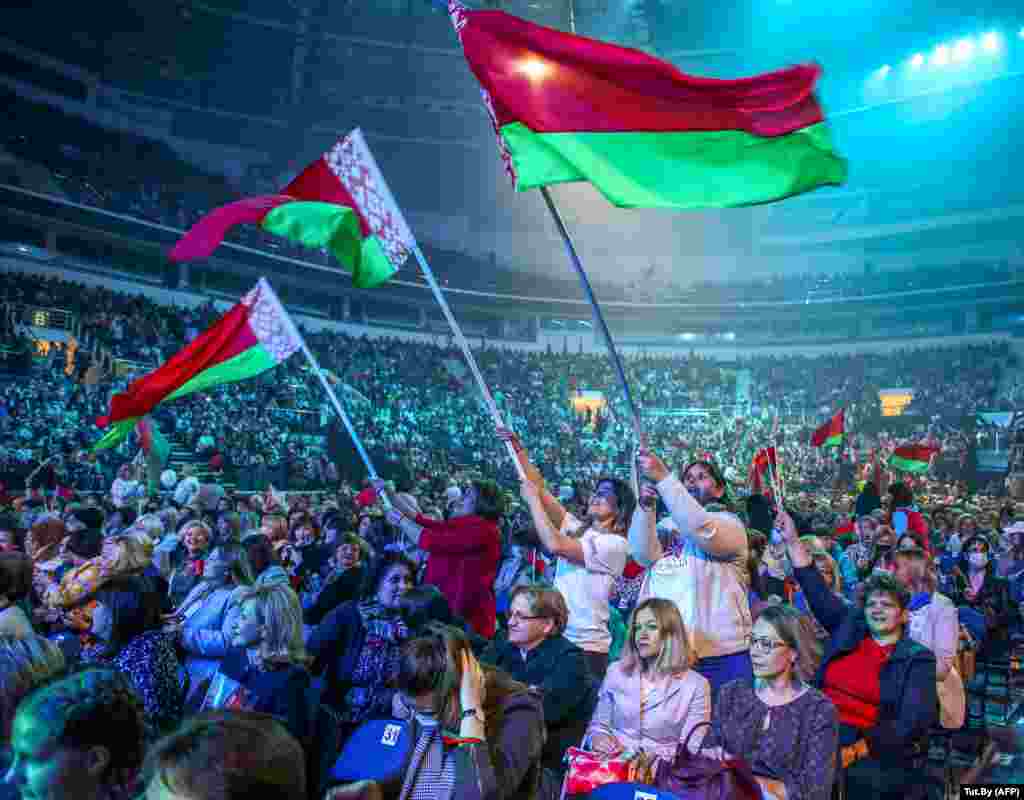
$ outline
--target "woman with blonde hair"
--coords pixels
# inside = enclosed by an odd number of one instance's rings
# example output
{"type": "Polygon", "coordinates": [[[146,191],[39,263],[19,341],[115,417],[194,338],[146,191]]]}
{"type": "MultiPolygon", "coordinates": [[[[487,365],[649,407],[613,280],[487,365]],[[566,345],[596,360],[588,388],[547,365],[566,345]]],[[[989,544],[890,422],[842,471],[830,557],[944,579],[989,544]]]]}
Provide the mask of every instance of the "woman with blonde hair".
{"type": "MultiPolygon", "coordinates": [[[[710,719],[711,693],[709,681],[691,668],[691,654],[686,631],[679,610],[672,601],[661,598],[649,598],[638,605],[630,619],[626,643],[620,660],[610,666],[599,691],[597,706],[584,741],[596,752],[608,756],[641,751],[664,760],[672,760],[679,746],[696,726],[710,719]]],[[[698,748],[703,737],[703,731],[698,731],[691,740],[691,748],[698,748]]]]}
{"type": "Polygon", "coordinates": [[[230,647],[223,659],[202,703],[203,709],[226,708],[265,712],[282,718],[290,732],[301,741],[308,742],[313,730],[306,695],[311,679],[307,666],[310,661],[303,642],[302,611],[297,594],[286,584],[276,583],[244,589],[240,594],[239,609],[231,633],[230,647]]]}

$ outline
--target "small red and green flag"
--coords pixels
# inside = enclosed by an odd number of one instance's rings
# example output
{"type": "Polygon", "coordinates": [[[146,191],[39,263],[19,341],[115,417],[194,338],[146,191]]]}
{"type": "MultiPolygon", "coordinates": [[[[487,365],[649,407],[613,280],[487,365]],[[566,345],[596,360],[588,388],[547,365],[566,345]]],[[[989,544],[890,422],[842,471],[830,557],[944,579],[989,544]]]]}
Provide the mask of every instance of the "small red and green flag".
{"type": "MultiPolygon", "coordinates": [[[[279,300],[267,281],[261,278],[257,285],[211,327],[155,370],[133,381],[126,390],[113,396],[109,414],[95,420],[100,428],[109,428],[92,451],[114,446],[123,440],[143,417],[159,405],[189,394],[223,384],[245,380],[275,367],[301,347],[300,339],[279,300]]],[[[141,441],[145,448],[145,437],[141,441]]]]}
{"type": "Polygon", "coordinates": [[[843,441],[845,412],[842,408],[826,423],[813,432],[811,440],[811,446],[816,447],[828,446],[828,447],[841,445],[843,441]]]}
{"type": "Polygon", "coordinates": [[[354,286],[361,288],[372,288],[387,282],[401,267],[411,253],[414,243],[393,202],[374,174],[375,166],[367,163],[364,156],[368,149],[358,129],[339,141],[283,189],[280,194],[246,198],[216,209],[200,219],[169,252],[171,261],[187,261],[210,257],[232,227],[247,223],[306,247],[327,249],[351,274],[354,286]]]}
{"type": "Polygon", "coordinates": [[[821,69],[815,65],[802,65],[738,80],[722,80],[691,76],[645,53],[539,26],[497,10],[468,10],[456,0],[449,0],[448,10],[472,72],[479,81],[506,166],[519,191],[565,182],[588,181],[617,207],[709,208],[765,203],[845,181],[848,165],[836,152],[820,106],[813,93],[821,69]]]}
{"type": "Polygon", "coordinates": [[[925,474],[929,468],[932,457],[940,451],[938,447],[920,444],[897,447],[890,458],[888,464],[889,468],[913,474],[925,474]]]}
{"type": "Polygon", "coordinates": [[[760,448],[755,454],[750,467],[748,481],[754,493],[759,494],[764,492],[764,476],[768,474],[769,487],[778,476],[778,469],[776,447],[760,448]]]}

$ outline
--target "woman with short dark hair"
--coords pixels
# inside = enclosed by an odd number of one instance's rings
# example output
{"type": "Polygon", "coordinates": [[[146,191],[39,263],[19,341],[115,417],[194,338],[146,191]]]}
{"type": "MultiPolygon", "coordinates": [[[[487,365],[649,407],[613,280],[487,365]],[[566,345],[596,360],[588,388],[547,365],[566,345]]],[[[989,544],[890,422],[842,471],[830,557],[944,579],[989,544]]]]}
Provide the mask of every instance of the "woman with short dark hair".
{"type": "Polygon", "coordinates": [[[314,674],[326,673],[325,702],[339,712],[344,722],[353,727],[372,717],[387,714],[393,693],[391,684],[397,673],[401,646],[408,638],[408,629],[401,615],[401,599],[416,584],[416,564],[402,554],[389,552],[377,559],[367,573],[361,599],[343,603],[333,610],[314,630],[307,644],[314,674]]]}

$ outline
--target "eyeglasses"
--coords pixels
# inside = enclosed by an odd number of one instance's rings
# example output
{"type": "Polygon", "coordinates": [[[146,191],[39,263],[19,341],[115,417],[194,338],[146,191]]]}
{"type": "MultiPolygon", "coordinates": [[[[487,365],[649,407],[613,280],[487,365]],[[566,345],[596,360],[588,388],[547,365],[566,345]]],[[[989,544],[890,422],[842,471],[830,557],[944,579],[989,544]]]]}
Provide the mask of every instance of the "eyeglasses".
{"type": "Polygon", "coordinates": [[[549,618],[545,615],[536,615],[532,616],[523,614],[517,611],[514,611],[508,614],[508,619],[510,622],[514,620],[525,621],[531,621],[545,619],[549,618]]]}
{"type": "Polygon", "coordinates": [[[764,637],[751,637],[749,639],[750,648],[771,652],[788,645],[784,642],[764,637]]]}

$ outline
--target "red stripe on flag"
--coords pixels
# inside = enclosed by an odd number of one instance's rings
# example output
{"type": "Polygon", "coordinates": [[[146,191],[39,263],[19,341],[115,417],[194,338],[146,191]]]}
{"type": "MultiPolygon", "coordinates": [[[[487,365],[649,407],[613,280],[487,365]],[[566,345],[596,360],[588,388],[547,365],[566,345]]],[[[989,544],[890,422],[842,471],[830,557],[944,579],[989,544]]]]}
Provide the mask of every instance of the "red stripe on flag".
{"type": "Polygon", "coordinates": [[[334,203],[353,209],[359,218],[361,233],[364,239],[372,234],[368,222],[361,212],[357,203],[345,186],[330,169],[324,157],[320,157],[313,162],[284,189],[281,193],[300,200],[334,203]]]}
{"type": "Polygon", "coordinates": [[[816,64],[803,65],[732,81],[686,75],[672,65],[641,52],[536,25],[499,11],[471,11],[461,35],[465,55],[474,74],[492,97],[498,127],[519,121],[535,132],[645,132],[740,130],[762,136],[781,136],[823,121],[823,113],[812,93],[821,70],[816,64]]]}
{"type": "Polygon", "coordinates": [[[97,419],[97,423],[101,428],[119,420],[144,416],[173,391],[202,372],[258,344],[256,337],[249,325],[249,307],[239,302],[212,327],[199,336],[156,370],[132,382],[126,391],[111,398],[111,415],[97,419]]]}

